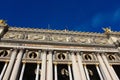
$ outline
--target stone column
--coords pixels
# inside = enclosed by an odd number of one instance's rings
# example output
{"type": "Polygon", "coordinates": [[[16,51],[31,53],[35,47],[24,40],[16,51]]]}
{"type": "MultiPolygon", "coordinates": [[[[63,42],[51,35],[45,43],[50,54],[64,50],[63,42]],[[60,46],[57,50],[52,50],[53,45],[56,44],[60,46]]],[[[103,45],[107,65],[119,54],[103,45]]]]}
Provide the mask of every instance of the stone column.
{"type": "Polygon", "coordinates": [[[73,72],[74,80],[81,80],[80,75],[81,77],[79,70],[76,60],[74,52],[71,53],[72,62],[72,66],[73,72]]]}
{"type": "Polygon", "coordinates": [[[101,80],[104,80],[100,71],[100,70],[98,66],[100,65],[96,64],[96,68],[98,73],[101,80]]]}
{"type": "Polygon", "coordinates": [[[105,55],[103,54],[101,54],[101,55],[106,66],[113,80],[119,80],[119,79],[114,71],[108,62],[105,55]]]}
{"type": "Polygon", "coordinates": [[[11,57],[7,68],[5,74],[3,78],[3,80],[9,80],[10,75],[13,68],[14,63],[17,55],[17,49],[13,50],[13,52],[11,53],[11,57]]]}
{"type": "Polygon", "coordinates": [[[20,76],[19,80],[22,80],[24,74],[25,66],[26,65],[24,61],[23,64],[20,76]]]}
{"type": "Polygon", "coordinates": [[[52,55],[52,51],[49,51],[48,54],[48,63],[47,68],[48,66],[47,75],[47,80],[53,80],[53,69],[52,58],[53,58],[52,55]]]}
{"type": "Polygon", "coordinates": [[[42,54],[42,66],[41,70],[42,68],[41,73],[41,79],[39,80],[46,80],[46,59],[47,51],[44,51],[42,54]]]}
{"type": "Polygon", "coordinates": [[[19,70],[19,68],[21,64],[23,53],[23,49],[21,49],[17,56],[17,58],[15,62],[13,70],[11,75],[10,80],[16,80],[19,70]]]}
{"type": "Polygon", "coordinates": [[[6,68],[8,64],[8,60],[7,62],[5,62],[4,66],[0,75],[0,80],[2,80],[2,78],[5,72],[6,68]]]}
{"type": "Polygon", "coordinates": [[[97,57],[100,65],[100,68],[103,74],[105,80],[112,80],[112,79],[104,63],[102,58],[99,53],[97,53],[97,57]]]}
{"type": "Polygon", "coordinates": [[[68,68],[69,74],[69,80],[72,80],[72,74],[70,64],[68,64],[68,68]]]}
{"type": "Polygon", "coordinates": [[[35,80],[39,80],[39,69],[40,63],[37,63],[36,75],[36,76],[35,80]]]}
{"type": "Polygon", "coordinates": [[[54,69],[55,73],[54,71],[55,76],[55,80],[59,79],[58,78],[57,73],[57,64],[54,64],[54,67],[55,71],[54,69]]]}
{"type": "Polygon", "coordinates": [[[87,80],[91,80],[90,79],[88,72],[88,71],[85,64],[84,65],[85,72],[86,74],[87,80]]]}
{"type": "Polygon", "coordinates": [[[81,76],[81,78],[82,80],[86,80],[86,78],[83,66],[80,54],[78,53],[80,52],[77,52],[77,56],[78,60],[79,68],[81,76]]]}

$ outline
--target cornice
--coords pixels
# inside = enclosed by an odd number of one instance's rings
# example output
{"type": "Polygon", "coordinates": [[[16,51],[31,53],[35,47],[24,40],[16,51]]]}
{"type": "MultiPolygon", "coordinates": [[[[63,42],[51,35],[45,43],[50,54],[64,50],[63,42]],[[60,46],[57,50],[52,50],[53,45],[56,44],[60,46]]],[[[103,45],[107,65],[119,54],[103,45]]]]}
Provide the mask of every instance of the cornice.
{"type": "Polygon", "coordinates": [[[9,27],[9,31],[14,31],[25,32],[38,33],[46,33],[55,34],[68,35],[77,35],[90,36],[96,36],[101,37],[105,37],[107,36],[103,33],[91,32],[82,32],[74,31],[62,30],[58,30],[44,29],[32,28],[28,28],[14,27],[9,27]]]}

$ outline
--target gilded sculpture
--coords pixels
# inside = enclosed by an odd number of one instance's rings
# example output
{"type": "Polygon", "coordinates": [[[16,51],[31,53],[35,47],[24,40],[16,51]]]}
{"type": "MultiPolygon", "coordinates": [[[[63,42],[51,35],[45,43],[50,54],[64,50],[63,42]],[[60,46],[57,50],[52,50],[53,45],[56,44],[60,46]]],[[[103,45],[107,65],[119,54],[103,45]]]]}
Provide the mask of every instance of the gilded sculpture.
{"type": "Polygon", "coordinates": [[[112,32],[110,28],[107,27],[105,28],[102,29],[106,32],[104,33],[108,33],[112,32]]]}
{"type": "Polygon", "coordinates": [[[5,20],[0,20],[0,26],[7,26],[7,24],[5,20]]]}

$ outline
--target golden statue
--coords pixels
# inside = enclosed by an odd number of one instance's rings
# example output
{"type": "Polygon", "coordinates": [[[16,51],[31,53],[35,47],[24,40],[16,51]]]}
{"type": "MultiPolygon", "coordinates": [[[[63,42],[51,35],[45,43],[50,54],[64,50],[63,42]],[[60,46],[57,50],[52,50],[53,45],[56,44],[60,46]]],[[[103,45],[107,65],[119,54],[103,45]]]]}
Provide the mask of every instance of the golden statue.
{"type": "Polygon", "coordinates": [[[102,29],[106,32],[104,33],[108,33],[112,32],[110,28],[104,28],[102,29]]]}
{"type": "Polygon", "coordinates": [[[4,20],[0,20],[0,26],[7,26],[6,21],[4,20]]]}

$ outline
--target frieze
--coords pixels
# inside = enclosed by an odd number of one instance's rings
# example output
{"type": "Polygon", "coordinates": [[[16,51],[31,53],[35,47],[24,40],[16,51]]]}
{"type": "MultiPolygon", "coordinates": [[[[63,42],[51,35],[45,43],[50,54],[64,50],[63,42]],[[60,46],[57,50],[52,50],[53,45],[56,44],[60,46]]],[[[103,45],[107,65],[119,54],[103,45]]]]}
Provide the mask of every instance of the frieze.
{"type": "Polygon", "coordinates": [[[17,32],[7,32],[4,36],[3,38],[14,39],[23,39],[23,33],[17,32]]]}
{"type": "Polygon", "coordinates": [[[108,39],[106,38],[93,38],[92,41],[94,44],[109,44],[108,41],[108,39]]]}
{"type": "Polygon", "coordinates": [[[53,42],[58,43],[56,42],[60,43],[58,42],[70,43],[75,44],[73,43],[78,44],[99,44],[97,45],[101,44],[104,45],[111,44],[107,41],[109,40],[105,37],[99,37],[93,36],[95,37],[86,36],[74,35],[76,36],[72,35],[68,35],[64,34],[64,35],[59,34],[55,34],[54,32],[54,34],[35,32],[36,33],[30,32],[32,33],[26,32],[15,31],[11,32],[13,31],[8,31],[3,37],[3,38],[8,39],[22,40],[25,41],[23,40],[30,41],[34,41],[35,43],[35,41],[39,42],[40,41],[53,42]]]}
{"type": "Polygon", "coordinates": [[[44,35],[36,34],[28,34],[28,38],[26,39],[31,40],[44,40],[44,35]]]}

